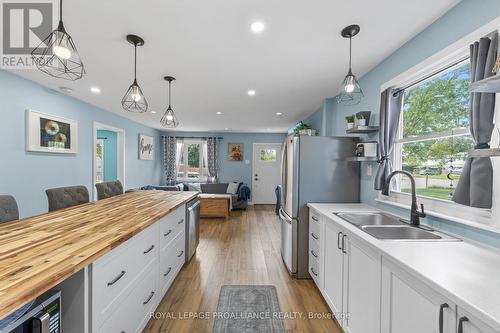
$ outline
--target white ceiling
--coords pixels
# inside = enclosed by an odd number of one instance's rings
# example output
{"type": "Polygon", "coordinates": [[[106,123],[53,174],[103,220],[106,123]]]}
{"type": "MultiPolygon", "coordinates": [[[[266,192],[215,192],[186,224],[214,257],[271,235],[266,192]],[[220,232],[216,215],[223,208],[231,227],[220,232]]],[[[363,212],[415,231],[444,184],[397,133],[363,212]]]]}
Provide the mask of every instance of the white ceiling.
{"type": "Polygon", "coordinates": [[[335,96],[347,69],[348,41],[340,37],[340,29],[354,23],[361,25],[361,32],[353,41],[353,70],[360,77],[460,1],[458,0],[425,0],[413,1],[391,0],[251,0],[104,0],[64,0],[64,21],[78,48],[87,72],[83,79],[75,82],[54,79],[37,71],[16,71],[19,75],[54,89],[64,86],[74,88],[72,96],[151,127],[160,128],[159,121],[167,103],[167,84],[163,79],[163,75],[174,75],[177,79],[173,85],[173,107],[181,122],[180,131],[210,131],[259,132],[283,132],[299,120],[319,108],[324,97],[335,96]],[[125,34],[137,33],[145,39],[145,46],[138,49],[138,80],[152,109],[157,112],[137,115],[122,111],[120,101],[133,78],[133,47],[125,41],[125,34]],[[265,22],[266,30],[260,35],[253,34],[248,27],[255,19],[265,22]],[[103,93],[96,95],[88,91],[91,86],[100,87],[103,93]],[[248,89],[255,89],[257,93],[252,98],[247,95],[248,89]],[[277,116],[275,112],[282,112],[284,116],[277,116]],[[223,115],[217,116],[216,111],[222,111],[223,115]]]}

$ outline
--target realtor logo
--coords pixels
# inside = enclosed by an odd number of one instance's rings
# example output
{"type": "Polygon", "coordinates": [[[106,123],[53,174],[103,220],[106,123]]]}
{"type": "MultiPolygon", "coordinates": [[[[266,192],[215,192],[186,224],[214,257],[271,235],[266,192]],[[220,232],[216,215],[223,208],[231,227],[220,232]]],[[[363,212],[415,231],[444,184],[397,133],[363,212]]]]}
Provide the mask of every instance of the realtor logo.
{"type": "Polygon", "coordinates": [[[1,60],[0,67],[7,69],[31,69],[36,67],[31,58],[31,52],[42,43],[42,42],[52,31],[55,23],[54,6],[52,1],[12,1],[1,0],[1,16],[2,20],[1,29],[1,60]]]}

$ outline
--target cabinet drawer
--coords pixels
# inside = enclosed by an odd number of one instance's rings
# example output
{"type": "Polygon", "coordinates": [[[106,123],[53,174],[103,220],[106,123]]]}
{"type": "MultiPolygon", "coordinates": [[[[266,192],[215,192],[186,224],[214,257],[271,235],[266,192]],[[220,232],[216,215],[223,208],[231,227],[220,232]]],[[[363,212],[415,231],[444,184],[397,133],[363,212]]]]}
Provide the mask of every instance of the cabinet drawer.
{"type": "Polygon", "coordinates": [[[160,293],[162,296],[166,293],[169,288],[175,277],[182,267],[185,261],[185,240],[184,233],[180,233],[167,247],[161,250],[160,255],[159,285],[160,293]]]}
{"type": "Polygon", "coordinates": [[[315,259],[319,260],[320,256],[320,250],[319,241],[310,236],[309,241],[309,254],[313,256],[315,259]]]}
{"type": "Polygon", "coordinates": [[[122,332],[130,333],[141,332],[150,318],[150,313],[154,310],[160,296],[158,290],[156,280],[157,269],[156,263],[151,263],[148,267],[140,276],[132,291],[117,307],[111,316],[105,321],[103,326],[97,331],[101,333],[122,332]]]}
{"type": "Polygon", "coordinates": [[[96,261],[92,265],[92,317],[94,327],[100,327],[106,318],[109,318],[114,311],[124,300],[132,290],[135,282],[143,271],[152,264],[157,264],[159,251],[158,240],[158,235],[159,225],[156,223],[96,261]]]}
{"type": "Polygon", "coordinates": [[[320,267],[319,262],[313,255],[309,254],[309,272],[311,276],[319,288],[320,284],[320,267]]]}
{"type": "Polygon", "coordinates": [[[310,216],[309,229],[309,234],[312,236],[314,233],[314,238],[318,238],[318,241],[321,235],[321,229],[319,219],[320,219],[318,215],[317,220],[319,221],[314,220],[315,215],[310,214],[312,215],[310,216]]]}
{"type": "Polygon", "coordinates": [[[177,237],[180,232],[185,230],[185,205],[182,205],[162,219],[160,222],[160,246],[163,250],[173,239],[177,237]]]}

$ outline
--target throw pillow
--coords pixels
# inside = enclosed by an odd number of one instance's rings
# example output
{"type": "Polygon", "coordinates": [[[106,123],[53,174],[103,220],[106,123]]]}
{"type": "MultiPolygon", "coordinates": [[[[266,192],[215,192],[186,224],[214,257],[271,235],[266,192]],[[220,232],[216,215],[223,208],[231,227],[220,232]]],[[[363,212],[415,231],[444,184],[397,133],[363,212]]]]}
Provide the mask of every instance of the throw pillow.
{"type": "Polygon", "coordinates": [[[237,194],[237,193],[239,186],[240,183],[238,182],[230,182],[228,185],[228,187],[226,193],[231,194],[237,194]]]}
{"type": "Polygon", "coordinates": [[[188,186],[189,191],[194,191],[201,192],[201,184],[199,183],[189,183],[188,186]]]}

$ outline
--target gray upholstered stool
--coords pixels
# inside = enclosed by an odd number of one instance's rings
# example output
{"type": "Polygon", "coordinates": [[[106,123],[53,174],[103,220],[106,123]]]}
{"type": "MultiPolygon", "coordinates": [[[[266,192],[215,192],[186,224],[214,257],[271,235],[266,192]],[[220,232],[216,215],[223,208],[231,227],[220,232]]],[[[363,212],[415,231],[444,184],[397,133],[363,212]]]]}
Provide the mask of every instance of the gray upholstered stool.
{"type": "Polygon", "coordinates": [[[89,202],[89,194],[87,188],[84,186],[72,186],[68,187],[55,188],[46,190],[49,206],[49,212],[89,202]]]}
{"type": "Polygon", "coordinates": [[[16,201],[14,197],[10,195],[0,195],[0,223],[9,222],[9,221],[18,220],[19,218],[19,214],[18,207],[16,201]]]}
{"type": "Polygon", "coordinates": [[[98,198],[98,200],[109,198],[118,195],[123,194],[123,187],[120,181],[118,179],[117,181],[98,183],[95,185],[97,190],[98,198]]]}

